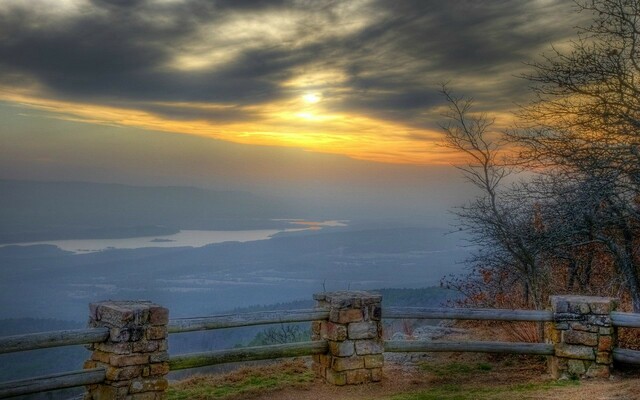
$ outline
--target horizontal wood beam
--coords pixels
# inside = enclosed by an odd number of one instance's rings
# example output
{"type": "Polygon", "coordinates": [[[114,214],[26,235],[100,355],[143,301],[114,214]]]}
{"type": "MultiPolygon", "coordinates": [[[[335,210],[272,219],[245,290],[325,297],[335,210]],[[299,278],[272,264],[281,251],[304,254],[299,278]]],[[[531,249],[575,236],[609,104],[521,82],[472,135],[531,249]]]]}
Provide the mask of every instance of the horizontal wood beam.
{"type": "Polygon", "coordinates": [[[309,342],[305,342],[275,345],[241,348],[198,353],[192,353],[170,357],[169,363],[171,371],[227,363],[291,357],[306,356],[317,354],[323,354],[328,352],[328,345],[326,341],[313,341],[309,342]]]}
{"type": "Polygon", "coordinates": [[[619,312],[611,312],[611,317],[613,325],[617,327],[623,327],[640,328],[640,314],[635,313],[619,312]]]}
{"type": "Polygon", "coordinates": [[[410,307],[388,307],[383,309],[382,317],[388,319],[447,319],[470,320],[489,320],[512,321],[527,321],[548,322],[553,321],[553,312],[545,310],[522,310],[500,309],[457,308],[432,308],[410,307]]]}
{"type": "Polygon", "coordinates": [[[613,357],[614,361],[627,364],[640,364],[640,351],[627,349],[617,348],[613,348],[613,357]]]}
{"type": "Polygon", "coordinates": [[[100,383],[105,380],[105,370],[101,368],[90,369],[74,371],[37,377],[24,380],[11,381],[0,384],[0,398],[4,398],[41,392],[81,386],[100,383]]]}
{"type": "Polygon", "coordinates": [[[554,345],[542,343],[527,343],[471,341],[469,342],[452,342],[430,341],[384,341],[385,352],[470,352],[493,353],[529,354],[540,355],[554,355],[554,345]]]}
{"type": "Polygon", "coordinates": [[[109,328],[86,328],[88,329],[69,330],[65,330],[37,333],[0,337],[0,354],[14,352],[53,347],[84,344],[106,341],[109,335],[109,328]]]}
{"type": "Polygon", "coordinates": [[[302,322],[327,319],[329,314],[326,310],[305,309],[303,310],[286,310],[272,311],[238,314],[229,314],[205,317],[173,319],[169,321],[168,329],[170,333],[176,333],[205,330],[270,324],[302,322]]]}

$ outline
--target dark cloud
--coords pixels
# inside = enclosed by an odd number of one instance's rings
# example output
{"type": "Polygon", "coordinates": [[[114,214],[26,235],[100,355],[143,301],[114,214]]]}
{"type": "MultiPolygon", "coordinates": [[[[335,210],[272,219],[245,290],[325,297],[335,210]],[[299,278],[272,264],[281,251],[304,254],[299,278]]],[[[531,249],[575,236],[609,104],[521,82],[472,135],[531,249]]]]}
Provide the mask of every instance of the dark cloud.
{"type": "MultiPolygon", "coordinates": [[[[575,24],[558,16],[570,15],[570,7],[561,0],[543,3],[516,0],[486,1],[461,0],[444,2],[436,0],[378,1],[356,10],[346,8],[350,3],[328,1],[298,2],[256,0],[192,1],[160,3],[146,1],[92,0],[92,7],[62,15],[28,5],[0,7],[0,72],[5,80],[39,82],[54,97],[107,104],[120,101],[176,118],[201,118],[204,111],[148,105],[152,101],[177,102],[218,102],[241,106],[263,103],[293,95],[282,84],[304,69],[329,67],[343,71],[348,79],[319,87],[327,93],[340,93],[340,100],[327,102],[333,108],[357,111],[424,125],[420,111],[440,104],[435,89],[444,80],[458,81],[470,95],[490,97],[493,108],[504,108],[524,91],[525,83],[512,76],[522,62],[536,56],[545,45],[567,36],[575,24]],[[178,55],[186,52],[197,54],[215,51],[225,62],[191,70],[170,67],[178,55]],[[252,25],[274,15],[282,16],[264,29],[264,35],[243,37],[243,23],[249,29],[252,25]],[[235,21],[234,31],[228,31],[230,21],[235,21]],[[350,27],[366,18],[357,28],[350,27]]],[[[228,118],[249,118],[242,112],[230,112],[228,118]]],[[[211,119],[224,118],[217,111],[210,115],[211,119]]]]}

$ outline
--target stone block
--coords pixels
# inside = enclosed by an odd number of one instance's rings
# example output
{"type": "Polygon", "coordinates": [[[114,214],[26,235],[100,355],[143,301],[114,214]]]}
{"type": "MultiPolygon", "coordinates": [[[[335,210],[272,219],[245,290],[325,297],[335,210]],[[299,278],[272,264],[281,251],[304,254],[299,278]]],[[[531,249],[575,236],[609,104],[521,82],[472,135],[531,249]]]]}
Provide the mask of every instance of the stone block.
{"type": "Polygon", "coordinates": [[[149,374],[152,376],[165,375],[169,373],[170,369],[168,362],[161,362],[163,363],[158,363],[150,364],[149,367],[149,374]]]}
{"type": "Polygon", "coordinates": [[[567,301],[561,296],[551,296],[550,298],[552,309],[555,313],[567,313],[569,310],[569,306],[568,301],[567,301]]]}
{"type": "Polygon", "coordinates": [[[324,354],[321,354],[320,357],[319,361],[322,366],[326,368],[330,368],[332,363],[332,357],[328,355],[324,354]]]}
{"type": "Polygon", "coordinates": [[[151,363],[164,362],[169,361],[169,356],[167,352],[165,351],[161,351],[163,352],[154,353],[149,355],[149,360],[151,363]]]}
{"type": "Polygon", "coordinates": [[[316,298],[321,298],[330,305],[331,308],[337,309],[358,308],[362,308],[363,305],[368,305],[378,303],[380,303],[382,296],[378,294],[375,294],[363,291],[339,291],[335,292],[326,292],[316,298]]]}
{"type": "Polygon", "coordinates": [[[350,340],[346,340],[340,342],[332,341],[328,341],[329,349],[331,354],[335,356],[342,357],[347,357],[351,356],[355,353],[355,349],[354,342],[350,340]]]}
{"type": "Polygon", "coordinates": [[[612,327],[599,327],[598,331],[600,335],[612,335],[614,330],[614,328],[612,327]]]}
{"type": "Polygon", "coordinates": [[[139,366],[117,367],[109,366],[106,370],[106,379],[110,381],[115,381],[130,380],[142,376],[143,370],[143,366],[139,366]]]}
{"type": "Polygon", "coordinates": [[[348,309],[346,310],[336,310],[338,315],[334,318],[336,319],[332,319],[331,318],[332,322],[337,322],[341,324],[347,324],[353,322],[358,322],[363,321],[363,313],[362,309],[348,309]]]}
{"type": "Polygon", "coordinates": [[[155,340],[166,339],[168,336],[168,331],[166,326],[151,326],[147,328],[146,333],[146,339],[151,340],[155,340]]]}
{"type": "Polygon", "coordinates": [[[374,368],[370,370],[371,376],[371,381],[374,382],[379,382],[382,380],[383,372],[382,368],[374,368]]]}
{"type": "Polygon", "coordinates": [[[373,305],[369,306],[369,311],[368,315],[370,320],[376,321],[380,321],[382,317],[382,309],[380,305],[373,305]]]}
{"type": "Polygon", "coordinates": [[[90,304],[90,317],[96,321],[99,321],[104,324],[108,324],[114,327],[122,327],[130,323],[141,324],[146,324],[149,320],[150,308],[159,306],[147,301],[103,301],[105,302],[94,303],[90,304]]]}
{"type": "Polygon", "coordinates": [[[596,355],[596,362],[599,364],[612,364],[613,360],[611,352],[602,351],[598,351],[596,355]]]}
{"type": "Polygon", "coordinates": [[[112,342],[130,342],[137,341],[141,340],[144,336],[144,327],[137,325],[122,327],[115,327],[110,330],[110,335],[108,340],[112,342]]]}
{"type": "Polygon", "coordinates": [[[582,331],[568,330],[570,331],[564,331],[562,334],[563,341],[568,344],[572,344],[590,346],[596,346],[598,343],[598,334],[590,332],[582,331]]]}
{"type": "Polygon", "coordinates": [[[378,337],[378,324],[374,322],[357,322],[355,323],[350,323],[348,326],[348,335],[349,339],[373,339],[378,337]]]}
{"type": "Polygon", "coordinates": [[[149,355],[142,354],[126,355],[118,355],[112,354],[109,358],[109,364],[113,366],[120,367],[124,366],[137,365],[147,364],[149,361],[149,355]]]}
{"type": "Polygon", "coordinates": [[[161,344],[161,342],[156,340],[143,340],[136,342],[132,343],[133,352],[140,353],[145,353],[154,352],[158,351],[161,344]]]}
{"type": "Polygon", "coordinates": [[[100,351],[108,353],[119,354],[130,354],[132,351],[132,342],[120,342],[116,343],[112,342],[104,342],[102,343],[96,343],[94,346],[94,350],[100,351]]]}
{"type": "Polygon", "coordinates": [[[153,391],[165,391],[168,387],[168,381],[164,378],[158,378],[154,379],[136,379],[131,382],[129,390],[131,394],[153,391]]]}
{"type": "Polygon", "coordinates": [[[565,343],[560,343],[555,345],[555,356],[573,359],[590,360],[595,360],[595,355],[594,351],[592,347],[564,344],[565,343]]]}
{"type": "Polygon", "coordinates": [[[570,375],[575,376],[581,376],[586,372],[585,363],[584,361],[580,360],[569,359],[568,362],[567,370],[570,375]]]}
{"type": "Polygon", "coordinates": [[[325,380],[329,383],[338,386],[343,386],[347,384],[346,373],[347,372],[340,372],[329,369],[326,370],[325,380]]]}
{"type": "Polygon", "coordinates": [[[599,329],[599,327],[587,323],[581,322],[570,322],[569,325],[571,330],[580,331],[590,332],[597,333],[599,329]]]}
{"type": "Polygon", "coordinates": [[[599,352],[608,351],[612,351],[613,345],[613,340],[612,336],[602,335],[599,337],[598,346],[598,350],[599,352]]]}
{"type": "Polygon", "coordinates": [[[321,335],[322,321],[313,321],[311,324],[311,332],[314,334],[321,335]]]}
{"type": "Polygon", "coordinates": [[[365,369],[354,370],[346,371],[346,376],[347,384],[351,385],[358,384],[362,384],[367,383],[371,381],[371,374],[369,370],[365,369]]]}
{"type": "Polygon", "coordinates": [[[152,305],[149,309],[150,314],[149,317],[149,323],[156,326],[159,325],[164,325],[168,324],[169,318],[169,309],[156,305],[152,305]]]}
{"type": "Polygon", "coordinates": [[[590,305],[592,313],[596,314],[609,315],[611,312],[616,310],[619,302],[616,298],[605,298],[600,300],[591,302],[590,305]]]}
{"type": "Polygon", "coordinates": [[[593,378],[609,378],[610,374],[610,368],[608,365],[604,365],[598,364],[593,363],[588,369],[585,375],[586,377],[593,378]]]}
{"type": "Polygon", "coordinates": [[[366,368],[382,368],[384,364],[384,358],[383,354],[377,354],[375,355],[368,355],[364,356],[365,369],[366,368]]]}
{"type": "Polygon", "coordinates": [[[612,325],[611,317],[608,315],[590,315],[587,320],[588,324],[589,324],[596,327],[608,327],[612,325]]]}
{"type": "Polygon", "coordinates": [[[343,371],[357,369],[361,369],[365,367],[364,358],[357,356],[353,356],[349,357],[333,357],[332,362],[331,368],[336,371],[343,371]]]}
{"type": "Polygon", "coordinates": [[[97,361],[108,364],[110,361],[111,353],[101,352],[103,351],[95,350],[91,355],[91,360],[96,361],[97,361]]]}
{"type": "Polygon", "coordinates": [[[322,327],[323,328],[322,337],[327,340],[338,341],[343,341],[347,339],[347,325],[338,324],[331,322],[325,322],[322,327]]]}
{"type": "Polygon", "coordinates": [[[357,340],[355,343],[355,350],[358,355],[380,354],[384,352],[384,348],[383,343],[375,340],[357,340]]]}

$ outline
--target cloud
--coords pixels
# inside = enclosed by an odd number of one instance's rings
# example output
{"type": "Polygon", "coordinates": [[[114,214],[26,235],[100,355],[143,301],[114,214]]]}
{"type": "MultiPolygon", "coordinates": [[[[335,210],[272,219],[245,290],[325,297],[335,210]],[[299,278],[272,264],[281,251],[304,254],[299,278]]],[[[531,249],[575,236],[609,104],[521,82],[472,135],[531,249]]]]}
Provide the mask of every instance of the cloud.
{"type": "MultiPolygon", "coordinates": [[[[11,0],[0,6],[0,84],[4,90],[30,90],[31,96],[61,101],[144,111],[172,121],[258,122],[270,119],[269,110],[280,112],[310,90],[321,94],[323,100],[317,104],[314,115],[327,114],[355,115],[410,127],[407,139],[420,136],[414,129],[435,129],[434,111],[443,103],[436,90],[441,81],[451,81],[453,87],[478,98],[481,109],[505,112],[526,95],[526,83],[514,76],[525,68],[523,62],[534,58],[550,43],[571,36],[575,15],[563,0],[505,0],[488,2],[420,0],[395,1],[377,0],[350,1],[168,0],[159,1],[83,0],[22,2],[11,0]]],[[[302,109],[296,115],[312,115],[302,109]]]]}

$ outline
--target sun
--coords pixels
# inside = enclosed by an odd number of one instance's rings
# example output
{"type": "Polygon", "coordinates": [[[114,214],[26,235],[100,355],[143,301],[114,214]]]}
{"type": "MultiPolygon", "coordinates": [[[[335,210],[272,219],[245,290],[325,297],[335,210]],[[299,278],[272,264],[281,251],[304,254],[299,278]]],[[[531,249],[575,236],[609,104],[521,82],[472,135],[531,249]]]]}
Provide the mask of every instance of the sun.
{"type": "Polygon", "coordinates": [[[321,94],[317,93],[310,93],[303,94],[302,98],[306,103],[310,104],[314,104],[319,102],[323,99],[322,98],[321,94]]]}

